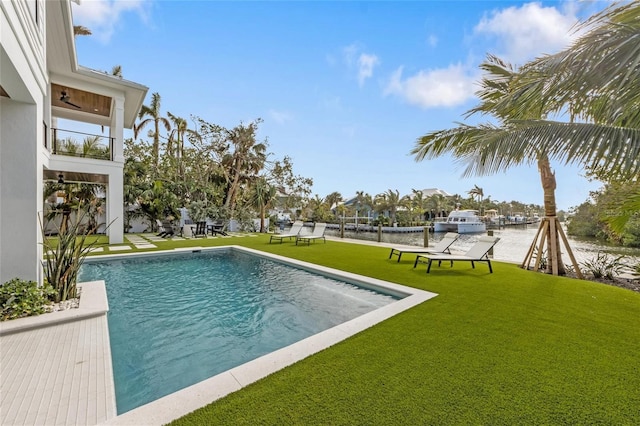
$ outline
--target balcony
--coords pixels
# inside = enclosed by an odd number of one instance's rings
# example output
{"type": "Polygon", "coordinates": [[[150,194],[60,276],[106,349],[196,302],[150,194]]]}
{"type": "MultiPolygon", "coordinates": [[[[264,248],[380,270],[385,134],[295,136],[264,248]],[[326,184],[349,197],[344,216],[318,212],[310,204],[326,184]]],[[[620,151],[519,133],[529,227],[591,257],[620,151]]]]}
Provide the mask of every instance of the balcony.
{"type": "Polygon", "coordinates": [[[55,128],[51,128],[51,136],[52,143],[50,148],[52,153],[58,155],[113,161],[114,143],[115,138],[55,128]]]}

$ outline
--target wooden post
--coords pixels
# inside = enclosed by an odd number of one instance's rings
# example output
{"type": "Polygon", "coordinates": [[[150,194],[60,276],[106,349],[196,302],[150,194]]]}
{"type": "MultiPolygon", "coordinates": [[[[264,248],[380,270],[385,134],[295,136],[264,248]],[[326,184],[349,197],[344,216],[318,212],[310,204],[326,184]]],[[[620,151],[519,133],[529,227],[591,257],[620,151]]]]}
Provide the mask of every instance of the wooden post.
{"type": "Polygon", "coordinates": [[[428,236],[429,228],[428,226],[425,226],[423,230],[423,235],[424,239],[423,243],[423,247],[428,247],[429,239],[429,234],[428,236]]]}
{"type": "Polygon", "coordinates": [[[344,238],[344,230],[345,226],[344,221],[343,219],[340,224],[340,238],[344,238]]]}
{"type": "Polygon", "coordinates": [[[380,222],[378,225],[377,238],[378,236],[377,241],[380,242],[381,242],[382,229],[382,225],[380,222]]]}
{"type": "MultiPolygon", "coordinates": [[[[488,256],[492,258],[493,258],[494,253],[493,251],[493,247],[491,247],[488,253],[488,256]]],[[[494,236],[493,230],[488,230],[487,233],[488,236],[494,236]]]]}

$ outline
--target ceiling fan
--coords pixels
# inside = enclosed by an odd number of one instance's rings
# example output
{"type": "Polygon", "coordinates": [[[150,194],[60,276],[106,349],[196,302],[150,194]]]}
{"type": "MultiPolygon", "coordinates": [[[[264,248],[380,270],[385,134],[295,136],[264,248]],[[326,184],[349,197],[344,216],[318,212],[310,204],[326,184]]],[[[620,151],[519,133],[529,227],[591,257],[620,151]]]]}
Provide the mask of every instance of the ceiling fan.
{"type": "Polygon", "coordinates": [[[60,101],[61,101],[76,108],[81,108],[80,106],[75,104],[70,101],[70,97],[68,96],[66,91],[62,91],[61,94],[60,101]]]}

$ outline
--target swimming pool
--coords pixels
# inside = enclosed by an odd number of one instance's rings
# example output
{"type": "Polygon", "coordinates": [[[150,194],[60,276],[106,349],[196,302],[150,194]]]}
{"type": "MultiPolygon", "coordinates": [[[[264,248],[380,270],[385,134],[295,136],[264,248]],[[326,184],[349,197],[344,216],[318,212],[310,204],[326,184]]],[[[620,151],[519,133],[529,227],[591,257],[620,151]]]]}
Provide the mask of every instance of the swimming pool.
{"type": "Polygon", "coordinates": [[[392,303],[408,294],[389,289],[375,291],[311,271],[272,260],[240,250],[227,248],[198,253],[187,253],[156,256],[129,256],[124,259],[101,261],[88,260],[83,266],[80,278],[84,281],[102,279],[106,281],[110,309],[108,317],[117,405],[120,414],[273,351],[392,303]]]}

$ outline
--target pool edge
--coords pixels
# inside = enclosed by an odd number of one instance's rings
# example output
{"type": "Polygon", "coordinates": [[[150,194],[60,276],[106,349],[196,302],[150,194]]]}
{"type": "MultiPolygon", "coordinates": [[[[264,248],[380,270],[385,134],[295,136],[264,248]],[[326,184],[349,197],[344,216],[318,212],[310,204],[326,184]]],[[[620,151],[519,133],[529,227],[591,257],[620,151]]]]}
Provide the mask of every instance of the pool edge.
{"type": "MultiPolygon", "coordinates": [[[[434,293],[352,273],[235,245],[198,249],[198,251],[208,251],[230,249],[253,254],[313,271],[368,285],[373,288],[385,289],[389,292],[404,297],[380,308],[343,323],[226,371],[110,419],[102,424],[109,425],[138,425],[165,424],[207,405],[223,397],[286,367],[334,345],[362,331],[436,296],[434,293]]],[[[117,258],[129,258],[135,254],[120,255],[92,256],[92,260],[96,261],[117,258]]],[[[175,254],[176,250],[169,250],[149,253],[140,253],[136,255],[158,255],[175,254]]]]}

